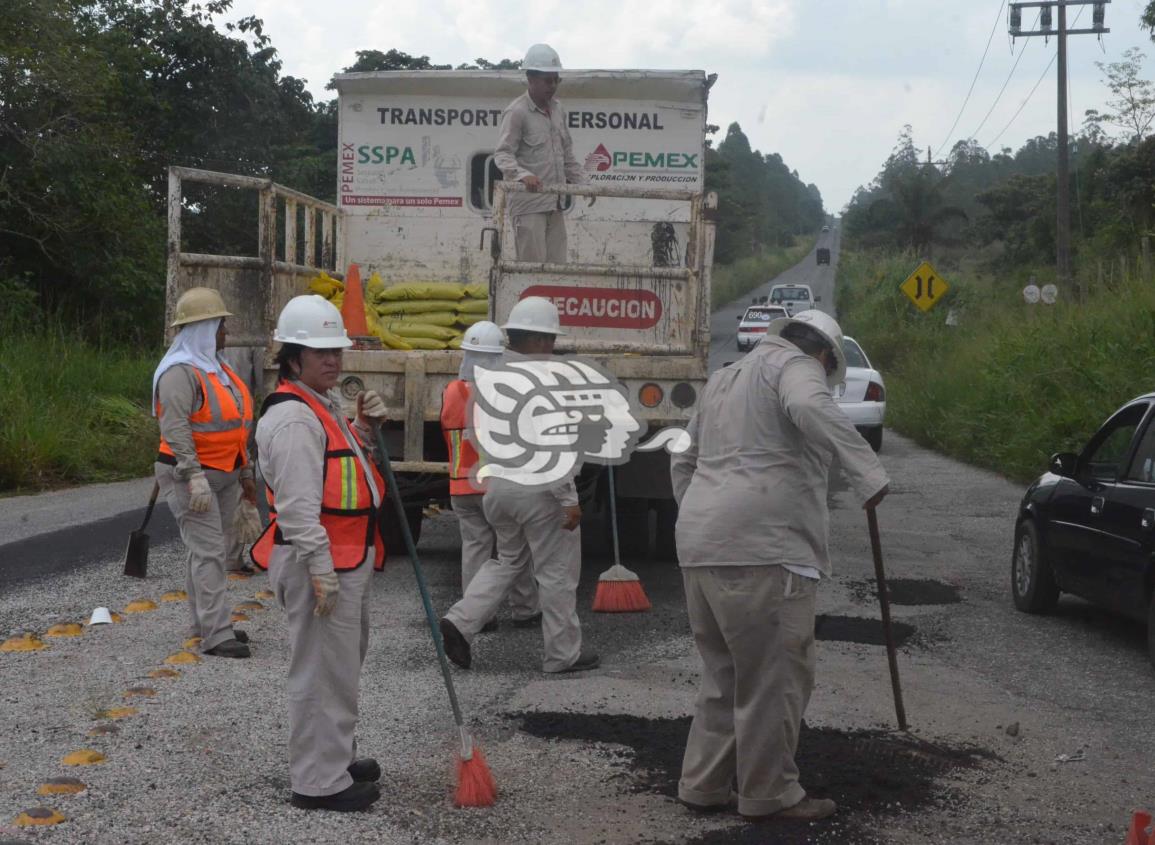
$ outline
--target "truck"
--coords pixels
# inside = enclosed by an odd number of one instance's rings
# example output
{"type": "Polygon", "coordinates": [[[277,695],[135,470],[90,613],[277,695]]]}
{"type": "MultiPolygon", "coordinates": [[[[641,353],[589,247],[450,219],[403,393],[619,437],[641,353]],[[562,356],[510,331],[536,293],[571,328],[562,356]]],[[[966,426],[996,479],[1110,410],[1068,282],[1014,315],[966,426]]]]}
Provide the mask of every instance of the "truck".
{"type": "MultiPolygon", "coordinates": [[[[441,280],[489,286],[489,318],[501,324],[520,297],[543,295],[557,303],[564,331],[556,351],[587,356],[614,374],[634,399],[635,416],[651,430],[688,422],[707,376],[715,195],[704,190],[704,165],[708,91],[715,78],[701,71],[593,70],[565,72],[563,102],[577,160],[584,164],[585,185],[549,185],[565,209],[569,246],[566,264],[533,264],[516,260],[511,222],[503,212],[507,195],[522,186],[505,184],[492,159],[502,110],[526,89],[523,73],[506,71],[397,71],[336,75],[339,114],[335,203],[315,198],[267,179],[173,166],[169,170],[167,316],[183,291],[198,284],[219,289],[232,310],[228,344],[250,351],[264,373],[256,394],[274,389],[276,376],[271,339],[279,310],[321,270],[339,280],[354,262],[364,278],[377,272],[386,285],[441,280]],[[256,255],[210,255],[191,251],[182,227],[188,215],[211,216],[213,204],[188,192],[214,195],[256,193],[256,255]]],[[[415,537],[426,504],[448,500],[447,453],[439,423],[442,393],[459,369],[460,351],[407,351],[355,347],[345,353],[340,391],[350,405],[362,389],[376,389],[390,408],[387,442],[415,537]]],[[[620,516],[646,520],[654,510],[656,554],[672,558],[675,512],[666,453],[638,453],[614,472],[620,516]]],[[[600,467],[587,464],[577,482],[586,515],[606,514],[607,476],[600,467]]],[[[627,553],[641,554],[649,540],[648,532],[626,532],[627,553]]]]}

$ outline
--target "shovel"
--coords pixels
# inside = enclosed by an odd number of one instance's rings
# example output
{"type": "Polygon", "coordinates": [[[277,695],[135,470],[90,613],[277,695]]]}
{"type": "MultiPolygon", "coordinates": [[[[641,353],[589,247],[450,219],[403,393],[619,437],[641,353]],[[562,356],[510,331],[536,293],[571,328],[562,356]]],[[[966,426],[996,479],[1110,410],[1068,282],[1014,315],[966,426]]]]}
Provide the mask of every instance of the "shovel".
{"type": "Polygon", "coordinates": [[[149,522],[156,503],[159,491],[159,481],[154,484],[143,521],[139,529],[131,532],[126,549],[124,561],[124,575],[142,579],[146,577],[149,546],[149,537],[145,530],[149,522]]]}

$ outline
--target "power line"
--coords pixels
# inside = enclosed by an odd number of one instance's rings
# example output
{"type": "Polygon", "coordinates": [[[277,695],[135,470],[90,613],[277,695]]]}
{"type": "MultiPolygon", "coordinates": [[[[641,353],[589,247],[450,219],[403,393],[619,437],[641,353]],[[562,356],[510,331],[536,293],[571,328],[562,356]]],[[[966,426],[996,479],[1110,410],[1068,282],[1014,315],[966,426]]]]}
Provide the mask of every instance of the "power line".
{"type": "Polygon", "coordinates": [[[1002,0],[983,54],[967,94],[954,121],[943,142],[935,153],[933,158],[937,158],[949,142],[960,120],[971,97],[998,27],[1007,0],[1002,0]]]}
{"type": "MultiPolygon", "coordinates": [[[[997,106],[1006,90],[1022,58],[1025,53],[1025,49],[1029,42],[1026,43],[1019,54],[994,102],[980,124],[970,136],[972,138],[976,137],[988,120],[997,106]]],[[[1041,9],[1037,14],[1035,23],[1033,26],[1037,24],[1041,16],[1041,9]]]]}

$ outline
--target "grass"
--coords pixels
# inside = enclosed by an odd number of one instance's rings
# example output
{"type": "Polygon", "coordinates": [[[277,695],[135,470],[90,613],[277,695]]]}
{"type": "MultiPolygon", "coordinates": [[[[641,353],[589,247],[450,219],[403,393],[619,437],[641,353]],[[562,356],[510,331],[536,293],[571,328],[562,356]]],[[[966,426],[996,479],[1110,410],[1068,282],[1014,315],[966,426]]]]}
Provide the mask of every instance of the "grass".
{"type": "Polygon", "coordinates": [[[0,493],[21,493],[81,484],[134,478],[148,474],[157,450],[158,431],[148,409],[152,373],[161,355],[161,351],[105,349],[87,343],[60,327],[33,333],[0,330],[0,383],[5,387],[0,418],[0,493]]]}
{"type": "Polygon", "coordinates": [[[1070,302],[1070,291],[1061,291],[1059,304],[1027,306],[1020,296],[1028,271],[997,279],[973,271],[940,269],[953,288],[929,314],[920,314],[897,289],[917,263],[913,256],[842,252],[838,273],[838,301],[843,331],[859,340],[887,382],[888,424],[921,444],[1020,481],[1029,481],[1044,469],[1052,452],[1079,451],[1110,413],[1126,401],[1155,388],[1149,376],[1155,364],[1155,286],[1132,277],[1092,292],[1084,304],[1070,302]],[[946,326],[946,316],[953,307],[960,319],[957,327],[946,326]]]}
{"type": "Polygon", "coordinates": [[[716,265],[712,272],[711,310],[715,310],[740,297],[773,278],[783,271],[796,264],[812,250],[816,242],[816,236],[807,236],[794,246],[781,248],[743,259],[728,265],[716,265]]]}

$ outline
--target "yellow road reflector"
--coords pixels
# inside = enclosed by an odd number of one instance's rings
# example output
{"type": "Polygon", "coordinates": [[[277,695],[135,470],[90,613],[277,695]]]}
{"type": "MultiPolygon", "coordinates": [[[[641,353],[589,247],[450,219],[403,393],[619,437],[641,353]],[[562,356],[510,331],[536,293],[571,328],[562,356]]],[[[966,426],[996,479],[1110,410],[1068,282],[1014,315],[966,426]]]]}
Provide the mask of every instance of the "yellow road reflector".
{"type": "Polygon", "coordinates": [[[121,707],[117,708],[112,708],[101,710],[96,713],[96,718],[101,719],[124,719],[138,714],[138,709],[134,707],[121,707]]]}
{"type": "Polygon", "coordinates": [[[238,612],[234,612],[231,617],[231,621],[235,623],[240,622],[244,622],[249,621],[250,617],[244,613],[238,612]]]}
{"type": "Polygon", "coordinates": [[[64,816],[54,809],[43,807],[35,807],[23,811],[15,818],[13,823],[20,827],[49,826],[58,824],[66,820],[64,816]]]}
{"type": "Polygon", "coordinates": [[[50,637],[75,637],[82,636],[84,631],[83,626],[78,623],[61,623],[51,627],[46,631],[45,636],[50,637]]]}
{"type": "Polygon", "coordinates": [[[108,723],[104,724],[99,724],[90,729],[88,733],[89,736],[94,736],[114,735],[119,733],[119,727],[114,724],[108,723]]]}
{"type": "Polygon", "coordinates": [[[227,576],[228,580],[233,581],[247,580],[251,578],[251,574],[239,571],[230,571],[227,576]]]}
{"type": "Polygon", "coordinates": [[[89,749],[82,749],[70,753],[64,756],[62,763],[68,766],[78,766],[99,764],[107,761],[105,755],[97,751],[89,749]]]}
{"type": "Polygon", "coordinates": [[[161,595],[161,602],[177,602],[187,600],[188,596],[186,591],[182,590],[170,590],[161,595]]]}
{"type": "Polygon", "coordinates": [[[258,599],[263,599],[267,600],[276,598],[274,592],[270,590],[261,590],[256,593],[255,596],[258,599]]]}
{"type": "Polygon", "coordinates": [[[165,668],[161,668],[150,671],[147,675],[151,678],[176,678],[181,676],[181,672],[177,670],[165,668]]]}
{"type": "Polygon", "coordinates": [[[178,665],[193,664],[201,662],[202,658],[198,655],[189,651],[180,651],[165,658],[164,663],[171,665],[178,665]]]}
{"type": "Polygon", "coordinates": [[[123,615],[118,612],[114,611],[110,614],[112,622],[118,624],[123,623],[124,619],[123,615]]]}
{"type": "Polygon", "coordinates": [[[140,613],[152,611],[157,609],[158,605],[150,599],[136,599],[128,603],[124,609],[126,613],[140,613]]]}
{"type": "Polygon", "coordinates": [[[242,602],[235,606],[234,612],[254,611],[259,612],[264,611],[266,608],[261,602],[252,600],[242,602]]]}
{"type": "Polygon", "coordinates": [[[28,652],[41,650],[47,647],[37,635],[32,633],[27,633],[16,637],[13,637],[0,644],[0,652],[28,652]]]}
{"type": "Polygon", "coordinates": [[[38,790],[38,795],[55,795],[60,794],[67,795],[83,793],[86,789],[86,785],[78,779],[69,777],[59,777],[50,779],[40,786],[38,790]]]}
{"type": "Polygon", "coordinates": [[[202,641],[202,638],[198,636],[194,636],[186,640],[183,645],[183,648],[188,649],[192,649],[198,647],[202,641]]]}
{"type": "Polygon", "coordinates": [[[141,697],[154,697],[156,694],[155,690],[150,687],[138,686],[130,688],[125,691],[124,698],[141,697]]]}

